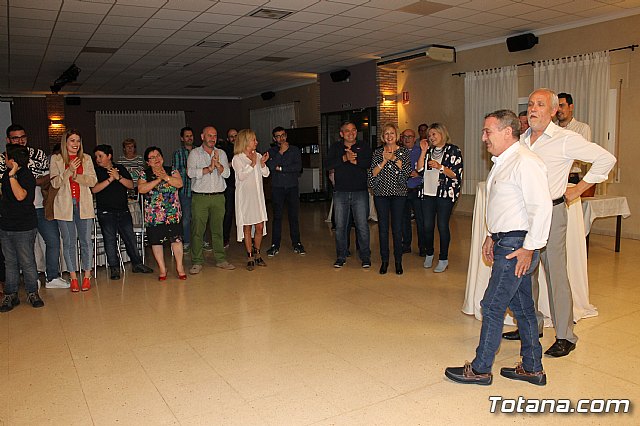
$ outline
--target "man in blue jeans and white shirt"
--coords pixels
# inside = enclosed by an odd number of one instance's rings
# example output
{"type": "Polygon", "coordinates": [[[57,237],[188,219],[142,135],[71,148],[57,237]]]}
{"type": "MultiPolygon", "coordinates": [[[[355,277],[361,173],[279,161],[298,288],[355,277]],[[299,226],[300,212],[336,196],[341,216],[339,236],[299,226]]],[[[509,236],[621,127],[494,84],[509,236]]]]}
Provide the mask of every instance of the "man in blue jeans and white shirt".
{"type": "Polygon", "coordinates": [[[505,311],[510,308],[518,322],[521,335],[521,361],[515,368],[503,367],[500,374],[509,379],[525,381],[539,386],[546,385],[546,377],[542,365],[542,347],[539,341],[536,314],[532,294],[531,275],[539,260],[539,250],[545,246],[549,235],[552,212],[552,201],[549,189],[545,164],[538,156],[519,143],[520,123],[516,114],[508,110],[499,110],[485,116],[482,138],[494,164],[487,179],[486,222],[488,233],[482,248],[482,254],[485,261],[493,264],[490,280],[481,303],[483,319],[479,343],[474,360],[461,367],[450,367],[445,370],[445,375],[455,382],[469,384],[490,385],[493,379],[491,369],[500,345],[505,311]]]}

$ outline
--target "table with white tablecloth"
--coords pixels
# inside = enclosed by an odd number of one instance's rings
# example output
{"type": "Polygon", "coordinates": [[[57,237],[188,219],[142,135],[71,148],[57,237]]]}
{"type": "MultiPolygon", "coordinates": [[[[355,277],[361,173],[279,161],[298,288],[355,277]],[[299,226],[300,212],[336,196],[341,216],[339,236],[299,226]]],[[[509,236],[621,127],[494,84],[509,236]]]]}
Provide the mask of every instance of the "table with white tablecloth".
{"type": "Polygon", "coordinates": [[[584,220],[585,234],[587,237],[587,247],[588,245],[588,236],[594,220],[601,217],[607,217],[616,216],[615,252],[620,252],[621,225],[622,219],[630,216],[630,211],[626,197],[622,196],[608,195],[597,195],[593,197],[582,198],[582,204],[584,220]]]}
{"type": "MultiPolygon", "coordinates": [[[[574,321],[598,315],[597,309],[589,303],[589,296],[587,266],[587,257],[583,215],[580,198],[571,204],[568,209],[567,238],[567,265],[574,306],[574,321]]],[[[462,310],[466,314],[473,315],[478,319],[482,319],[480,303],[487,287],[491,272],[490,265],[485,264],[481,256],[483,243],[487,234],[485,222],[486,202],[486,186],[484,181],[477,184],[473,218],[471,243],[465,299],[462,310]]],[[[539,284],[540,288],[538,303],[538,307],[545,319],[545,327],[552,327],[546,279],[542,264],[540,264],[539,284]]],[[[509,314],[505,319],[505,324],[514,325],[513,318],[509,314]]]]}

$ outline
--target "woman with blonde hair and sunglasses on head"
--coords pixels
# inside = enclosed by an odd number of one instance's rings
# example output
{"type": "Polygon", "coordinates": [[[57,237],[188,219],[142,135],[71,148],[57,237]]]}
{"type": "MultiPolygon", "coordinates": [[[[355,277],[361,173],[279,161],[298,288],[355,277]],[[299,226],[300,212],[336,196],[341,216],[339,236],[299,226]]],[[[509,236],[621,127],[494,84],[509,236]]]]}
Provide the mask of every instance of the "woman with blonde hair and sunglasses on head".
{"type": "Polygon", "coordinates": [[[243,238],[248,257],[247,270],[251,271],[256,266],[266,266],[260,252],[262,239],[266,232],[267,214],[263,189],[263,178],[269,176],[270,171],[266,164],[269,157],[268,152],[262,155],[256,151],[258,143],[255,132],[249,129],[243,129],[238,134],[234,148],[234,156],[232,162],[232,167],[234,171],[236,180],[235,204],[236,212],[237,241],[241,242],[243,238]],[[251,235],[253,225],[255,230],[253,241],[251,235]]]}
{"type": "Polygon", "coordinates": [[[91,248],[91,235],[95,213],[91,189],[98,181],[91,156],[83,153],[81,134],[76,129],[69,129],[62,137],[60,154],[52,155],[50,169],[51,185],[58,190],[54,202],[54,217],[58,223],[63,242],[63,256],[71,278],[70,288],[72,292],[87,291],[91,288],[92,253],[91,248]],[[78,240],[80,244],[81,264],[84,273],[81,286],[78,284],[77,245],[78,240]]]}

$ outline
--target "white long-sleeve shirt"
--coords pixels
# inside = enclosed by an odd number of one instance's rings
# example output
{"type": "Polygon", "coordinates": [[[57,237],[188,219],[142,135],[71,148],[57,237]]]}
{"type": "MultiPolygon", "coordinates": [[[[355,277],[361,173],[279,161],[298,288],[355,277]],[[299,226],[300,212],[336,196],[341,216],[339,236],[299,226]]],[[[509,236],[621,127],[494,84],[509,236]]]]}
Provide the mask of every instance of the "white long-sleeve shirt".
{"type": "Polygon", "coordinates": [[[607,179],[608,174],[615,164],[616,158],[606,150],[595,143],[591,143],[575,132],[564,129],[551,122],[540,137],[532,145],[530,140],[532,128],[530,128],[522,135],[520,141],[538,155],[544,162],[547,169],[550,192],[553,199],[559,199],[565,192],[569,173],[574,160],[592,163],[590,170],[582,179],[587,183],[600,183],[607,179]]]}
{"type": "Polygon", "coordinates": [[[497,157],[491,157],[494,164],[487,178],[487,187],[486,223],[489,233],[507,232],[519,230],[528,231],[522,247],[529,250],[539,249],[546,245],[550,229],[552,209],[552,200],[547,179],[547,170],[542,160],[535,154],[522,144],[516,142],[497,157]]]}
{"type": "Polygon", "coordinates": [[[223,150],[216,148],[213,149],[218,152],[220,164],[223,166],[223,172],[221,173],[215,168],[211,170],[211,173],[203,174],[203,168],[210,166],[214,150],[210,156],[201,146],[191,150],[187,162],[187,174],[191,180],[191,188],[192,192],[201,193],[217,193],[224,192],[226,185],[225,179],[229,177],[230,173],[230,169],[227,157],[223,150]]]}

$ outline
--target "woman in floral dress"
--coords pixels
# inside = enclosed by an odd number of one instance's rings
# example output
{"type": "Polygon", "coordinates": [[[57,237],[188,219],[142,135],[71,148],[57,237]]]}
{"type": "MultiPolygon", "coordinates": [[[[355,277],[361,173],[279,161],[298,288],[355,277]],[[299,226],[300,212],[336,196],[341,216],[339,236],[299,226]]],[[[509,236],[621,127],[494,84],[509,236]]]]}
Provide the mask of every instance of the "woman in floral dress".
{"type": "Polygon", "coordinates": [[[169,167],[165,167],[162,152],[158,147],[152,146],[145,150],[144,159],[148,166],[138,182],[138,190],[140,194],[144,194],[145,199],[144,216],[144,223],[147,230],[147,237],[160,271],[158,279],[163,282],[167,277],[167,270],[164,259],[163,243],[170,242],[176,264],[176,271],[180,280],[186,280],[187,276],[184,271],[183,260],[183,248],[182,241],[183,237],[181,221],[182,217],[178,191],[183,185],[180,174],[177,170],[173,170],[169,167]]]}

